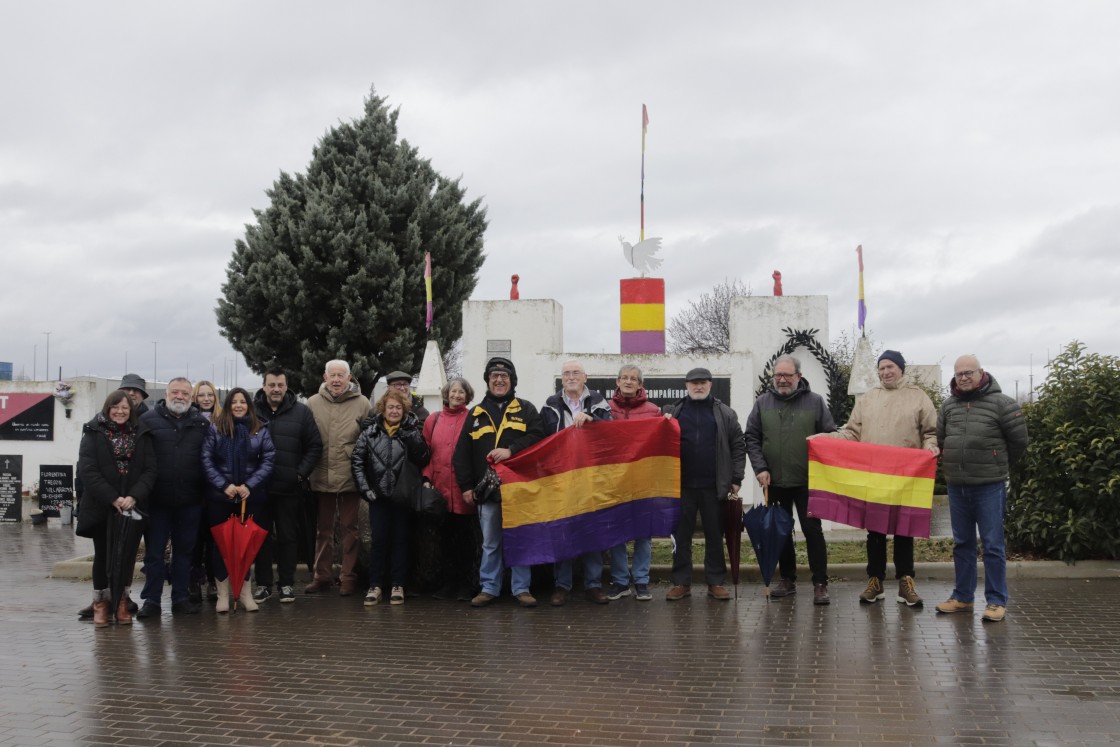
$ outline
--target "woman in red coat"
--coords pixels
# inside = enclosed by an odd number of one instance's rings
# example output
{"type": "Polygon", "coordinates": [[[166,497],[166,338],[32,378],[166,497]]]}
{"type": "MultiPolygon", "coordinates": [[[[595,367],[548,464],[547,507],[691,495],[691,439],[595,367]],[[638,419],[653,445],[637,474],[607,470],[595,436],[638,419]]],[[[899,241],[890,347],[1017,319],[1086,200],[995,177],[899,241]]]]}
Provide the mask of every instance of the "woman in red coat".
{"type": "Polygon", "coordinates": [[[481,534],[475,506],[464,501],[457,483],[452,463],[453,454],[469,410],[467,406],[474,396],[473,388],[464,378],[454,376],[441,390],[443,409],[427,418],[423,430],[423,435],[431,450],[431,459],[423,474],[447,500],[448,510],[441,527],[441,546],[443,550],[441,561],[441,585],[434,595],[436,599],[467,601],[473,596],[477,585],[481,534]]]}
{"type": "MultiPolygon", "coordinates": [[[[627,571],[628,556],[626,542],[611,548],[611,566],[612,586],[607,598],[616,600],[631,594],[630,582],[632,574],[634,585],[633,595],[640,601],[650,601],[652,597],[649,587],[651,563],[651,539],[647,537],[634,540],[633,563],[633,574],[627,571]]],[[[661,409],[647,399],[641,369],[635,365],[623,365],[620,370],[616,382],[616,389],[610,401],[613,420],[629,420],[662,417],[661,409]]]]}

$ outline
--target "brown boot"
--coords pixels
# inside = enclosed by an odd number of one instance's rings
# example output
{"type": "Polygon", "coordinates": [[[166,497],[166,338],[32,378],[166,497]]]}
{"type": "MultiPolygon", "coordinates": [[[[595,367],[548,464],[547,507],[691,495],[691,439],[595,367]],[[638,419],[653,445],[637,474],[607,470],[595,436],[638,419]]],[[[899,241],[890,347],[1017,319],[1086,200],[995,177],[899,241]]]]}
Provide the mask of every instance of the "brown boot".
{"type": "Polygon", "coordinates": [[[110,603],[109,596],[109,592],[106,588],[105,590],[95,590],[93,593],[93,619],[95,627],[100,628],[108,627],[109,623],[109,609],[110,603]]]}
{"type": "Polygon", "coordinates": [[[130,589],[126,588],[122,595],[116,611],[116,623],[122,625],[130,625],[134,622],[132,615],[128,608],[130,596],[130,589]]]}

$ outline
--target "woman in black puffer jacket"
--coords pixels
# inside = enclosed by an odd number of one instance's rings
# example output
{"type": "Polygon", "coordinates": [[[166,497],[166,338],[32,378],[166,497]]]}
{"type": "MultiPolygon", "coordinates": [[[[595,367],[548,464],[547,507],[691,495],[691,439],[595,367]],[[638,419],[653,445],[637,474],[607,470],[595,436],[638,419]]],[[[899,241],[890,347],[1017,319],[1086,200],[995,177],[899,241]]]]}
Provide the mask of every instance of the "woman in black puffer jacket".
{"type": "Polygon", "coordinates": [[[391,388],[375,403],[375,415],[362,423],[363,429],[352,452],[351,467],[359,492],[369,504],[370,542],[370,587],[365,599],[366,606],[381,602],[384,587],[391,586],[390,604],[404,604],[404,585],[407,573],[409,523],[411,509],[404,495],[393,496],[407,486],[419,486],[419,473],[429,460],[430,450],[423,438],[418,418],[411,411],[410,397],[391,388]]]}

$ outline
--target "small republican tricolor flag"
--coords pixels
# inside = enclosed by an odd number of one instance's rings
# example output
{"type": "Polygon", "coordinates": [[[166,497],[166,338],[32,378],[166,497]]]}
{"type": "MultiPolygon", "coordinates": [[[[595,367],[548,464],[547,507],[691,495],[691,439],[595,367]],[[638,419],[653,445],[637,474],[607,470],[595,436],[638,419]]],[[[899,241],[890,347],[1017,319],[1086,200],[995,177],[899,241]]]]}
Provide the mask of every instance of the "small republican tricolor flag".
{"type": "Polygon", "coordinates": [[[868,444],[824,437],[809,440],[809,491],[808,512],[810,516],[886,534],[929,538],[930,520],[937,457],[927,450],[868,444]]]}
{"type": "Polygon", "coordinates": [[[432,269],[430,252],[425,252],[425,267],[424,274],[426,298],[426,330],[430,331],[433,320],[433,303],[432,280],[432,269]]]}
{"type": "Polygon", "coordinates": [[[579,428],[569,427],[494,467],[502,481],[501,490],[504,556],[507,565],[532,565],[568,559],[589,551],[600,551],[631,540],[654,536],[670,536],[680,517],[680,431],[676,420],[652,418],[640,420],[593,422],[579,428]]]}

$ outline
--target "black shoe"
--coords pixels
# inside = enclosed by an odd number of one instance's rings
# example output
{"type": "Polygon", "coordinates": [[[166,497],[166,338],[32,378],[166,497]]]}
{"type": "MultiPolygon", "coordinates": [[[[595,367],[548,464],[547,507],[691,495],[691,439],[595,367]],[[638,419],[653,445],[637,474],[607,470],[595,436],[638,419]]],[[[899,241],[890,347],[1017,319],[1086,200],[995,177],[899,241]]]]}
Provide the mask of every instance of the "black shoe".
{"type": "Polygon", "coordinates": [[[252,595],[255,602],[262,603],[268,600],[272,596],[269,586],[258,586],[252,595]]]}
{"type": "Polygon", "coordinates": [[[78,615],[80,619],[89,619],[93,617],[93,608],[92,604],[78,611],[78,615]]]}
{"type": "Polygon", "coordinates": [[[127,608],[130,613],[135,613],[139,610],[139,605],[133,600],[129,597],[127,605],[127,608]]]}
{"type": "Polygon", "coordinates": [[[185,601],[177,602],[173,603],[171,610],[173,616],[198,614],[201,608],[201,604],[187,600],[185,601]]]}
{"type": "Polygon", "coordinates": [[[159,620],[161,615],[161,608],[159,605],[146,601],[143,604],[143,605],[135,615],[136,619],[142,620],[149,619],[159,620]]]}
{"type": "Polygon", "coordinates": [[[456,599],[456,590],[453,584],[446,584],[435,591],[432,595],[434,599],[442,601],[450,601],[456,599]]]}

